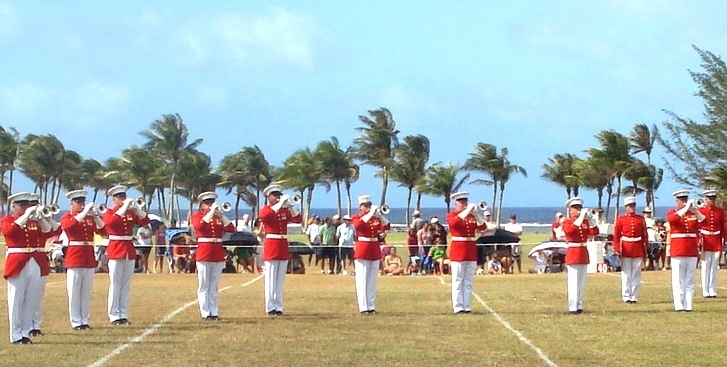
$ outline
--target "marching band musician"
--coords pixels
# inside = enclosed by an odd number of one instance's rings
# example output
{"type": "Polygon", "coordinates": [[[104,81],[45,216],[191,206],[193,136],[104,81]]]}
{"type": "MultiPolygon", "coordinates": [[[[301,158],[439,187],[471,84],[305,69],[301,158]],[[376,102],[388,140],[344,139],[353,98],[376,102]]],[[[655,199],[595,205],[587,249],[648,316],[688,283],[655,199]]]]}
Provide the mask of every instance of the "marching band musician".
{"type": "Polygon", "coordinates": [[[282,186],[273,184],[263,189],[263,193],[269,202],[261,208],[259,217],[264,227],[265,238],[263,249],[263,258],[265,266],[265,308],[268,316],[283,316],[283,297],[284,283],[288,262],[290,258],[289,246],[287,238],[287,223],[302,223],[302,216],[293,205],[290,196],[282,194],[282,186]]]}
{"type": "MultiPolygon", "coordinates": [[[[36,308],[33,314],[32,323],[32,328],[29,333],[30,336],[39,336],[43,335],[41,331],[42,317],[42,299],[44,295],[47,279],[47,274],[41,276],[40,282],[41,286],[40,291],[40,296],[41,302],[36,303],[36,308]]],[[[39,214],[38,210],[35,211],[38,218],[45,220],[51,225],[51,232],[48,233],[46,240],[55,236],[59,236],[62,232],[58,223],[51,218],[53,214],[52,209],[48,208],[49,211],[44,215],[39,214]]],[[[36,193],[30,193],[30,201],[29,203],[30,207],[35,207],[40,208],[40,196],[36,193]]],[[[45,242],[43,242],[43,246],[45,247],[45,242]]]]}
{"type": "Polygon", "coordinates": [[[86,203],[87,191],[81,190],[72,190],[65,195],[70,201],[71,210],[61,217],[61,227],[68,238],[68,246],[65,258],[67,273],[67,286],[70,322],[74,331],[91,329],[89,323],[91,294],[95,270],[97,265],[94,248],[94,234],[105,235],[104,223],[99,214],[94,207],[94,203],[86,203]]]}
{"type": "Polygon", "coordinates": [[[453,308],[456,314],[471,312],[470,304],[473,286],[473,280],[477,267],[476,231],[485,231],[487,226],[484,216],[480,215],[477,209],[477,205],[473,203],[468,203],[469,192],[462,191],[453,194],[449,197],[455,202],[455,208],[448,213],[447,220],[451,235],[450,258],[451,262],[452,286],[451,297],[453,308]]]}
{"type": "Polygon", "coordinates": [[[376,286],[381,257],[380,249],[382,234],[390,228],[390,224],[378,206],[372,205],[371,195],[359,195],[358,200],[360,211],[351,218],[356,234],[354,253],[354,258],[356,289],[359,311],[363,315],[376,314],[375,308],[376,286]]]}
{"type": "Polygon", "coordinates": [[[107,196],[111,196],[114,204],[112,208],[107,209],[102,215],[109,241],[107,249],[110,282],[108,300],[108,315],[112,325],[116,326],[128,324],[128,310],[131,280],[134,271],[136,252],[133,243],[133,226],[144,226],[149,223],[149,219],[141,207],[133,200],[126,196],[127,187],[123,185],[117,185],[107,190],[107,196]]]}
{"type": "Polygon", "coordinates": [[[50,273],[50,264],[45,252],[45,241],[50,237],[53,230],[52,225],[53,221],[45,218],[37,212],[38,206],[30,206],[32,198],[31,193],[21,192],[9,196],[7,200],[13,204],[13,215],[7,215],[2,218],[1,226],[6,244],[6,257],[3,275],[7,281],[8,297],[9,331],[11,344],[32,344],[30,332],[33,327],[33,315],[40,307],[42,300],[42,286],[41,279],[50,273]]]}
{"type": "Polygon", "coordinates": [[[225,249],[222,244],[222,238],[223,232],[235,232],[235,226],[222,212],[219,205],[214,201],[219,197],[216,193],[209,191],[198,194],[199,210],[191,216],[191,223],[197,235],[197,245],[196,260],[198,280],[198,286],[197,295],[202,319],[215,321],[219,319],[218,314],[218,284],[225,265],[225,249]]]}
{"type": "Polygon", "coordinates": [[[587,266],[589,262],[589,254],[586,244],[588,238],[597,235],[599,231],[593,218],[586,218],[587,210],[583,210],[583,200],[579,197],[574,197],[567,200],[565,204],[569,211],[569,217],[563,221],[561,226],[566,236],[567,243],[568,247],[566,251],[567,279],[568,306],[569,314],[579,314],[583,312],[583,297],[585,289],[587,266]]]}
{"type": "Polygon", "coordinates": [[[703,195],[707,204],[698,210],[705,216],[705,220],[699,223],[699,231],[701,235],[702,258],[701,269],[701,277],[703,298],[716,298],[717,282],[717,277],[719,266],[720,257],[723,245],[727,239],[725,232],[725,210],[716,206],[716,202],[717,190],[705,190],[703,195]]]}
{"type": "Polygon", "coordinates": [[[619,217],[614,224],[613,244],[615,253],[620,256],[622,287],[622,297],[623,301],[629,304],[633,304],[637,303],[638,293],[640,287],[641,277],[641,268],[647,253],[648,236],[645,218],[643,216],[636,214],[636,198],[632,196],[624,198],[624,202],[626,214],[619,217]]]}
{"type": "Polygon", "coordinates": [[[688,200],[689,190],[678,190],[673,193],[676,199],[676,209],[670,209],[667,213],[666,218],[670,228],[670,236],[671,244],[670,249],[672,276],[672,286],[674,307],[677,312],[684,311],[688,312],[692,311],[692,304],[694,289],[694,275],[697,263],[697,258],[699,254],[698,223],[705,219],[703,214],[699,212],[693,202],[688,200]]]}

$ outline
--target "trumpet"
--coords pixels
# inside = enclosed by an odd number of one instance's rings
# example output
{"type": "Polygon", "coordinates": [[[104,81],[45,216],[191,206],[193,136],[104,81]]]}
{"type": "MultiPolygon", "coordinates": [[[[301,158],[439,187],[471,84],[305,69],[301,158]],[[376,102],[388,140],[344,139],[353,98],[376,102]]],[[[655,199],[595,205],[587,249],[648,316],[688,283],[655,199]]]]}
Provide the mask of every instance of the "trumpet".
{"type": "Polygon", "coordinates": [[[146,204],[145,200],[141,197],[135,200],[135,204],[141,208],[143,208],[147,205],[146,204]]]}
{"type": "Polygon", "coordinates": [[[58,214],[60,211],[60,207],[56,204],[52,204],[48,206],[41,206],[36,209],[36,213],[38,213],[43,217],[47,218],[51,218],[54,215],[58,214]]]}
{"type": "Polygon", "coordinates": [[[220,211],[224,212],[228,212],[232,210],[232,207],[230,203],[228,202],[223,202],[220,207],[220,211]]]}
{"type": "Polygon", "coordinates": [[[485,201],[481,201],[478,205],[479,209],[483,211],[486,211],[488,208],[487,203],[485,201]]]}
{"type": "Polygon", "coordinates": [[[301,196],[300,195],[296,195],[290,200],[293,202],[297,204],[301,202],[302,200],[301,196]]]}
{"type": "Polygon", "coordinates": [[[694,200],[694,205],[698,208],[704,207],[706,205],[706,201],[703,199],[699,198],[698,200],[697,198],[695,202],[694,200]]]}
{"type": "Polygon", "coordinates": [[[380,207],[380,211],[382,213],[380,214],[387,215],[390,213],[390,207],[388,205],[384,204],[384,205],[380,207]]]}
{"type": "Polygon", "coordinates": [[[104,214],[108,209],[106,205],[105,204],[101,204],[97,206],[99,207],[93,208],[96,210],[101,214],[104,214]]]}

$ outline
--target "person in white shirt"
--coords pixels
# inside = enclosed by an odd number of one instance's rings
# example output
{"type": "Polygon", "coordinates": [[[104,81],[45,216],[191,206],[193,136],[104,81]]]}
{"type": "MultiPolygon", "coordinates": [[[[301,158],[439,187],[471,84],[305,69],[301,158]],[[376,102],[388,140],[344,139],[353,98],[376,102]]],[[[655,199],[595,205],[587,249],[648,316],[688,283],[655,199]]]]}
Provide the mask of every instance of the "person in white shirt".
{"type": "Polygon", "coordinates": [[[152,246],[152,231],[150,225],[147,225],[139,227],[137,234],[140,253],[140,264],[142,273],[150,273],[148,266],[148,258],[151,252],[152,246]]]}
{"type": "Polygon", "coordinates": [[[550,262],[550,251],[547,252],[543,250],[539,250],[531,256],[535,262],[535,268],[529,270],[529,273],[534,273],[541,274],[545,273],[548,266],[550,262]]]}
{"type": "Polygon", "coordinates": [[[351,224],[351,217],[348,215],[343,215],[343,223],[337,227],[335,236],[339,247],[339,257],[341,264],[341,275],[348,275],[346,268],[346,260],[348,260],[349,265],[353,266],[353,253],[354,247],[355,229],[351,224]]]}
{"type": "Polygon", "coordinates": [[[499,260],[499,256],[495,253],[496,254],[493,254],[491,259],[487,262],[487,271],[489,275],[499,275],[504,273],[503,270],[502,266],[499,260]]]}
{"type": "MultiPolygon", "coordinates": [[[[505,230],[514,234],[518,236],[518,237],[522,235],[523,229],[521,225],[517,223],[516,215],[512,214],[509,219],[510,219],[508,223],[503,226],[505,230]]],[[[512,256],[517,266],[519,273],[522,273],[521,265],[521,261],[522,249],[520,244],[512,244],[512,256]]]]}
{"type": "Polygon", "coordinates": [[[243,214],[238,223],[236,228],[237,232],[243,232],[252,233],[252,225],[249,214],[245,213],[247,214],[243,214]]]}
{"type": "MultiPolygon", "coordinates": [[[[319,216],[314,216],[309,222],[308,226],[305,233],[309,239],[309,243],[315,252],[316,256],[316,266],[318,263],[319,254],[320,248],[320,238],[319,233],[321,224],[321,220],[319,216]]],[[[311,266],[312,254],[308,257],[308,266],[311,266]]]]}

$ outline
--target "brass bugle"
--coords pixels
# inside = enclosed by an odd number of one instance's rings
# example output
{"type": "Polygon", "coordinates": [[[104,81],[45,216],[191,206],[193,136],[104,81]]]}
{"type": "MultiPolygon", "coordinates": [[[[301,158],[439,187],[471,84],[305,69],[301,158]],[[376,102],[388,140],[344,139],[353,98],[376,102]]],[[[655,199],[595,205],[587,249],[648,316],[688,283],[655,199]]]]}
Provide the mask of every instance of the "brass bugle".
{"type": "Polygon", "coordinates": [[[697,208],[700,208],[706,205],[706,201],[704,199],[700,198],[698,199],[696,199],[696,201],[694,203],[697,208]]]}
{"type": "Polygon", "coordinates": [[[220,207],[220,210],[223,212],[228,212],[232,210],[232,207],[230,203],[228,202],[223,202],[220,207]]]}
{"type": "Polygon", "coordinates": [[[591,216],[592,217],[597,217],[598,213],[599,212],[595,209],[589,209],[587,214],[591,216]]]}
{"type": "Polygon", "coordinates": [[[488,207],[486,202],[485,201],[481,201],[478,205],[479,209],[483,211],[487,210],[488,207]]]}
{"type": "Polygon", "coordinates": [[[144,208],[146,205],[146,204],[145,200],[141,197],[135,200],[136,206],[137,204],[140,208],[144,208]]]}
{"type": "Polygon", "coordinates": [[[292,199],[291,198],[292,202],[296,203],[300,203],[302,200],[301,196],[300,195],[295,195],[292,199]]]}
{"type": "Polygon", "coordinates": [[[383,215],[388,215],[390,212],[390,207],[388,205],[384,204],[385,205],[381,206],[380,210],[383,215]]]}
{"type": "Polygon", "coordinates": [[[96,208],[100,214],[104,214],[108,209],[106,205],[105,204],[101,204],[96,208]]]}
{"type": "Polygon", "coordinates": [[[48,206],[40,206],[37,210],[40,214],[42,216],[46,218],[49,218],[59,213],[60,211],[60,207],[56,204],[52,204],[48,206]]]}

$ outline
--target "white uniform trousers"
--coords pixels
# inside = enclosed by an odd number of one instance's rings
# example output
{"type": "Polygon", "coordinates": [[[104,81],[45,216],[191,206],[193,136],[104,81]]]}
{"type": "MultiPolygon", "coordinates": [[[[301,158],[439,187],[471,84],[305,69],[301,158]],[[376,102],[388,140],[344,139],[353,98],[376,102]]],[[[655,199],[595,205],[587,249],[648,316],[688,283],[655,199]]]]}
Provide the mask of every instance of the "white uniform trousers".
{"type": "Polygon", "coordinates": [[[71,326],[76,327],[82,325],[89,325],[91,293],[94,278],[95,268],[67,268],[67,289],[69,304],[69,313],[71,326]]]}
{"type": "Polygon", "coordinates": [[[640,288],[641,278],[641,269],[643,262],[643,258],[637,258],[623,257],[620,259],[621,265],[622,295],[623,302],[630,301],[638,301],[638,293],[640,288]]]}
{"type": "Polygon", "coordinates": [[[567,283],[568,305],[568,310],[572,311],[583,310],[583,297],[585,289],[587,270],[587,264],[578,264],[574,265],[567,265],[567,283]]]}
{"type": "Polygon", "coordinates": [[[10,342],[19,340],[25,337],[29,337],[29,333],[33,325],[33,315],[36,309],[36,305],[42,301],[42,288],[40,272],[40,267],[35,259],[31,258],[22,269],[18,275],[7,279],[7,291],[10,342]]]}
{"type": "Polygon", "coordinates": [[[36,307],[33,314],[32,323],[32,330],[40,330],[42,322],[42,301],[47,281],[47,276],[41,276],[40,283],[40,289],[39,302],[37,302],[36,307]]]}
{"type": "Polygon", "coordinates": [[[112,322],[116,320],[128,318],[128,309],[131,280],[134,272],[135,260],[117,260],[109,260],[108,264],[110,281],[108,300],[108,314],[109,318],[112,322]]]}
{"type": "Polygon", "coordinates": [[[473,279],[475,275],[477,266],[476,261],[452,261],[450,265],[452,277],[452,286],[451,297],[453,308],[455,313],[462,311],[471,311],[470,305],[473,287],[473,279]]]}
{"type": "Polygon", "coordinates": [[[708,251],[704,251],[702,255],[701,268],[701,281],[703,296],[705,297],[712,296],[716,297],[717,293],[717,277],[720,259],[720,252],[708,251]]]}
{"type": "Polygon", "coordinates": [[[283,300],[284,282],[287,270],[288,260],[270,260],[264,261],[265,267],[264,279],[265,281],[265,298],[266,312],[283,311],[283,300]]]}
{"type": "Polygon", "coordinates": [[[694,276],[696,269],[697,261],[697,257],[680,257],[671,257],[672,279],[672,286],[674,307],[676,311],[687,310],[692,310],[692,305],[694,290],[694,276]]]}
{"type": "Polygon", "coordinates": [[[197,292],[200,311],[203,318],[210,316],[218,316],[218,287],[220,278],[225,265],[225,261],[219,262],[200,261],[196,263],[197,265],[198,281],[198,288],[197,292]]]}
{"type": "Polygon", "coordinates": [[[377,281],[380,263],[380,260],[376,260],[354,259],[356,289],[359,311],[362,312],[375,310],[375,301],[377,289],[377,281]]]}

